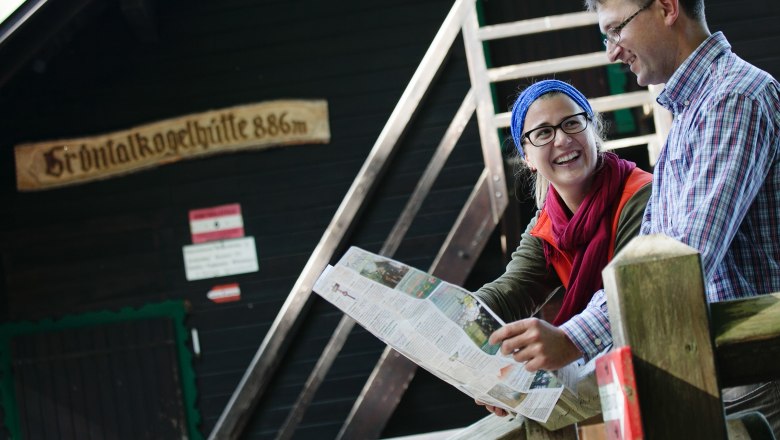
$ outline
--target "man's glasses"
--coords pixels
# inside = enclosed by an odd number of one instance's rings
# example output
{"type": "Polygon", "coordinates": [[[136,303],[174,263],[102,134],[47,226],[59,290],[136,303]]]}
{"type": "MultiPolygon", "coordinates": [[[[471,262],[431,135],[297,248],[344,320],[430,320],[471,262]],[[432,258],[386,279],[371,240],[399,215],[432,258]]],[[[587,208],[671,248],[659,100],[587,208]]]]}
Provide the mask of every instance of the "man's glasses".
{"type": "Polygon", "coordinates": [[[618,25],[606,30],[605,35],[606,37],[603,41],[605,47],[610,43],[614,45],[619,45],[621,38],[621,32],[638,14],[647,9],[652,5],[655,0],[649,0],[646,4],[618,25]]]}
{"type": "Polygon", "coordinates": [[[527,139],[533,145],[537,147],[542,147],[552,142],[555,138],[558,127],[566,134],[575,134],[584,131],[587,127],[589,119],[586,111],[566,117],[560,124],[552,126],[541,126],[528,131],[521,137],[527,139]]]}

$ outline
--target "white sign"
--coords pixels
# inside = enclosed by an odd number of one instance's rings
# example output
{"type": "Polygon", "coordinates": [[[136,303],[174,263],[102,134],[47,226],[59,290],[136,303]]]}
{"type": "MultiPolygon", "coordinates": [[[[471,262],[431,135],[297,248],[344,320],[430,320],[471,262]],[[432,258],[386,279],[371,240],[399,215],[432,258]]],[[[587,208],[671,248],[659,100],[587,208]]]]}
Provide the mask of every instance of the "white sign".
{"type": "Polygon", "coordinates": [[[183,246],[183,251],[186,277],[189,281],[255,272],[259,270],[256,252],[254,237],[245,237],[229,240],[224,240],[183,246]]]}

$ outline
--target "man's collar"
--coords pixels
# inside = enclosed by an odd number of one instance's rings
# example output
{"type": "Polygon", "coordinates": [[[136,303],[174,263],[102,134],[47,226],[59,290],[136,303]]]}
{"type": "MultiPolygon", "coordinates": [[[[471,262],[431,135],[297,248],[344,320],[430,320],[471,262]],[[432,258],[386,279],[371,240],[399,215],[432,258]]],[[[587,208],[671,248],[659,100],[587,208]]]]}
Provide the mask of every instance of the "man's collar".
{"type": "Polygon", "coordinates": [[[659,104],[675,113],[681,105],[686,106],[691,101],[691,97],[696,94],[708,73],[714,60],[731,50],[731,47],[721,31],[710,36],[680,65],[667,82],[664,89],[657,98],[659,104]]]}

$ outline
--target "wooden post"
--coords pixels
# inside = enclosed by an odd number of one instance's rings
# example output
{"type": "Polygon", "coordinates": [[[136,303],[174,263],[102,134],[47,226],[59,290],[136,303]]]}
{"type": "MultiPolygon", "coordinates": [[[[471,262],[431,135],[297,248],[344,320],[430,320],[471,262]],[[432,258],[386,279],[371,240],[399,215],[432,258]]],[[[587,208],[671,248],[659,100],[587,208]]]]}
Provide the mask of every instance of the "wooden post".
{"type": "Polygon", "coordinates": [[[697,251],[671,238],[661,235],[637,237],[624,248],[603,271],[614,343],[616,347],[627,345],[632,349],[642,422],[646,440],[687,439],[717,440],[726,438],[726,428],[719,387],[717,383],[712,339],[709,327],[708,310],[699,255],[697,251]]]}

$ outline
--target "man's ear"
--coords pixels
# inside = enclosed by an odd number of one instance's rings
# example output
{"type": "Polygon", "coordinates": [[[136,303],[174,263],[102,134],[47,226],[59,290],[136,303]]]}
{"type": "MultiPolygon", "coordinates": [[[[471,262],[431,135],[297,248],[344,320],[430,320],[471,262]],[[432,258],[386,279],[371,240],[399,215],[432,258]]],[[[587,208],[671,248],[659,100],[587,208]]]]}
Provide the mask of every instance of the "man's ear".
{"type": "Polygon", "coordinates": [[[681,10],[679,0],[657,0],[663,12],[664,20],[666,25],[670,26],[676,22],[679,17],[681,10]]]}

